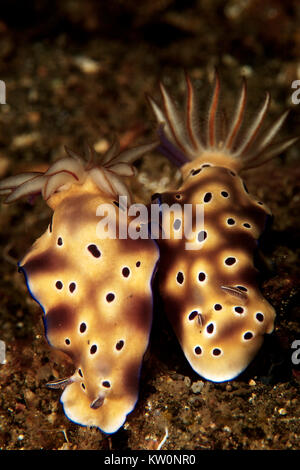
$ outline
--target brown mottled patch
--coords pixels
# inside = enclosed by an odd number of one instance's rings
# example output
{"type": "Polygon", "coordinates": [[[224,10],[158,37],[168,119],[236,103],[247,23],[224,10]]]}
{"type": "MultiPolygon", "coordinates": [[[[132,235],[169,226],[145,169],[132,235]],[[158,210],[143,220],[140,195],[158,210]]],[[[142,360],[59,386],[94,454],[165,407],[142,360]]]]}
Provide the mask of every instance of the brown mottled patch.
{"type": "Polygon", "coordinates": [[[61,272],[67,268],[68,264],[66,259],[60,255],[56,254],[51,248],[43,252],[34,256],[26,262],[24,266],[22,266],[28,276],[32,276],[40,273],[47,272],[61,272]]]}
{"type": "Polygon", "coordinates": [[[221,243],[216,247],[217,251],[228,249],[235,249],[235,247],[242,247],[244,252],[252,253],[256,247],[256,241],[250,232],[244,231],[240,229],[234,229],[230,235],[221,243]]]}
{"type": "Polygon", "coordinates": [[[143,297],[141,296],[135,296],[131,304],[132,306],[129,310],[128,308],[126,313],[128,324],[132,325],[132,328],[136,328],[140,331],[147,331],[149,327],[151,321],[152,309],[149,300],[148,296],[143,297]]]}
{"type": "Polygon", "coordinates": [[[246,323],[247,325],[247,321],[246,317],[240,318],[236,318],[237,313],[236,315],[232,310],[232,321],[229,321],[220,328],[216,341],[219,341],[228,340],[235,337],[235,335],[239,333],[242,334],[243,328],[246,323]]]}
{"type": "Polygon", "coordinates": [[[133,361],[127,365],[128,366],[124,368],[123,374],[124,386],[124,390],[126,391],[126,395],[130,395],[135,396],[138,388],[139,376],[139,375],[141,364],[139,361],[133,361]]]}
{"type": "Polygon", "coordinates": [[[73,308],[65,304],[61,304],[49,310],[46,315],[45,321],[48,335],[51,336],[57,333],[64,333],[70,330],[75,327],[75,317],[73,308]]]}
{"type": "Polygon", "coordinates": [[[226,277],[224,276],[220,278],[220,288],[222,284],[223,285],[228,285],[245,284],[255,286],[257,285],[258,276],[258,272],[254,267],[250,265],[250,266],[239,267],[239,268],[236,273],[232,273],[228,271],[226,274],[226,277]]]}

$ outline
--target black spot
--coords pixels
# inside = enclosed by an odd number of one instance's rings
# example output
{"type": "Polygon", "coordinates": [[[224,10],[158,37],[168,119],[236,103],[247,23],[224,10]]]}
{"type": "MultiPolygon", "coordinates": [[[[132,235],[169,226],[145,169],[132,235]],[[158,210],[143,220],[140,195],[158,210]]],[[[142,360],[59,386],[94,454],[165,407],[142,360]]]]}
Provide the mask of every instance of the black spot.
{"type": "Polygon", "coordinates": [[[203,163],[202,168],[208,167],[211,167],[211,165],[209,164],[204,164],[203,163]]]}
{"type": "Polygon", "coordinates": [[[234,225],[235,224],[235,220],[232,218],[228,218],[227,220],[227,224],[230,225],[234,225]]]}
{"type": "Polygon", "coordinates": [[[95,354],[97,351],[97,344],[96,346],[95,344],[91,346],[90,350],[90,354],[95,354]]]}
{"type": "Polygon", "coordinates": [[[124,341],[122,340],[121,340],[116,344],[116,348],[118,351],[122,349],[124,345],[124,341]]]}
{"type": "Polygon", "coordinates": [[[86,327],[87,328],[85,323],[81,323],[79,328],[80,332],[80,333],[84,333],[86,331],[86,327]]]}
{"type": "Polygon", "coordinates": [[[248,223],[244,223],[243,226],[247,228],[251,228],[251,225],[248,223]]]}
{"type": "Polygon", "coordinates": [[[235,287],[237,287],[237,288],[243,291],[247,292],[248,290],[246,287],[239,285],[235,287]]]}
{"type": "Polygon", "coordinates": [[[245,183],[243,181],[243,186],[246,193],[249,193],[248,189],[245,183]]]}
{"type": "Polygon", "coordinates": [[[229,170],[229,174],[233,175],[231,176],[236,176],[236,173],[232,172],[234,171],[229,170]]]}
{"type": "Polygon", "coordinates": [[[234,308],[235,312],[236,312],[240,314],[241,314],[245,311],[244,310],[242,307],[238,306],[237,306],[234,308]]]}
{"type": "Polygon", "coordinates": [[[130,274],[130,269],[128,267],[124,267],[122,270],[122,275],[127,278],[130,274]]]}
{"type": "Polygon", "coordinates": [[[77,283],[73,282],[69,284],[69,290],[72,294],[76,288],[76,284],[77,283]]]}
{"type": "Polygon", "coordinates": [[[136,267],[140,267],[141,263],[142,262],[138,261],[136,263],[136,267]]]}
{"type": "Polygon", "coordinates": [[[213,355],[215,356],[219,356],[221,353],[221,349],[217,348],[214,348],[212,352],[213,355]]]}
{"type": "Polygon", "coordinates": [[[202,230],[202,232],[201,230],[198,234],[198,241],[200,242],[204,241],[207,237],[207,232],[202,230]]]}
{"type": "Polygon", "coordinates": [[[218,311],[222,309],[222,305],[220,304],[215,304],[214,307],[215,310],[218,311]]]}
{"type": "Polygon", "coordinates": [[[176,194],[175,197],[177,199],[181,199],[182,197],[182,195],[180,194],[176,194]]]}
{"type": "Polygon", "coordinates": [[[52,233],[53,225],[53,217],[51,217],[51,220],[49,226],[49,232],[52,233]]]}
{"type": "Polygon", "coordinates": [[[212,193],[209,192],[205,194],[204,198],[204,202],[207,203],[212,199],[212,193]]]}
{"type": "Polygon", "coordinates": [[[253,336],[253,333],[249,332],[246,332],[244,335],[244,339],[246,340],[250,340],[253,336]]]}
{"type": "Polygon", "coordinates": [[[206,274],[204,272],[200,272],[198,276],[199,281],[202,282],[206,279],[206,274]]]}
{"type": "Polygon", "coordinates": [[[86,387],[85,387],[84,383],[81,383],[82,388],[85,390],[86,387]]]}
{"type": "Polygon", "coordinates": [[[200,169],[192,170],[192,175],[194,176],[200,173],[201,169],[200,167],[200,169]]]}
{"type": "Polygon", "coordinates": [[[88,247],[88,249],[90,252],[95,258],[99,258],[101,255],[101,253],[98,248],[95,244],[90,244],[88,247]]]}
{"type": "Polygon", "coordinates": [[[206,329],[207,333],[212,334],[214,330],[214,326],[213,323],[210,323],[207,327],[206,329]]]}
{"type": "Polygon", "coordinates": [[[181,221],[180,219],[176,219],[174,222],[173,226],[175,230],[179,230],[181,226],[181,221]]]}
{"type": "Polygon", "coordinates": [[[66,338],[65,340],[65,344],[68,345],[70,345],[71,341],[70,343],[70,339],[66,338]]]}
{"type": "Polygon", "coordinates": [[[176,278],[178,283],[181,284],[184,282],[184,276],[182,272],[178,272],[177,275],[177,277],[176,278]]]}
{"type": "Polygon", "coordinates": [[[81,377],[83,377],[83,373],[82,373],[81,369],[78,369],[78,372],[81,377]]]}
{"type": "Polygon", "coordinates": [[[257,314],[256,312],[256,318],[259,322],[263,322],[264,318],[264,315],[262,313],[258,312],[257,314]]]}
{"type": "Polygon", "coordinates": [[[189,315],[189,317],[188,317],[190,321],[194,320],[194,318],[198,315],[198,311],[196,310],[192,311],[189,315]]]}
{"type": "Polygon", "coordinates": [[[200,346],[196,346],[194,350],[195,352],[195,354],[200,355],[202,352],[202,350],[200,346]]]}
{"type": "Polygon", "coordinates": [[[115,294],[113,293],[108,293],[106,297],[107,302],[112,302],[115,298],[115,294]]]}
{"type": "Polygon", "coordinates": [[[263,202],[259,201],[258,202],[259,205],[263,205],[263,202]]]}
{"type": "Polygon", "coordinates": [[[229,195],[227,191],[221,191],[221,195],[225,198],[227,198],[229,195]]]}
{"type": "Polygon", "coordinates": [[[225,259],[225,264],[229,266],[233,265],[234,263],[235,265],[236,259],[233,257],[229,257],[225,259]]]}
{"type": "Polygon", "coordinates": [[[102,386],[106,388],[110,388],[111,386],[110,382],[108,381],[103,381],[102,384],[102,386]]]}
{"type": "Polygon", "coordinates": [[[55,285],[58,290],[59,288],[59,290],[63,288],[63,283],[61,281],[57,281],[55,285]]]}
{"type": "Polygon", "coordinates": [[[62,246],[63,245],[63,241],[61,237],[60,236],[57,240],[57,245],[62,246]]]}

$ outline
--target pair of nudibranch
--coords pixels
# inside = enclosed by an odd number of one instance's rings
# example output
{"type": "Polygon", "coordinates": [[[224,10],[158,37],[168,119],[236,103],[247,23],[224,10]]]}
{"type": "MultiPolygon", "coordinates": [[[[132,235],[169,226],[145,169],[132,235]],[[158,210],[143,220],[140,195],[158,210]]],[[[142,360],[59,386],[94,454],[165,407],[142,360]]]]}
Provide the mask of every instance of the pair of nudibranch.
{"type": "MultiPolygon", "coordinates": [[[[195,87],[187,76],[186,108],[180,113],[165,88],[161,84],[162,107],[150,98],[150,103],[159,124],[158,131],[159,141],[120,152],[117,142],[95,163],[91,149],[89,162],[67,149],[67,157],[55,162],[43,173],[32,172],[9,177],[0,183],[0,195],[6,195],[6,203],[40,192],[54,213],[47,231],[37,240],[18,266],[25,276],[30,293],[43,309],[46,335],[50,345],[68,354],[74,360],[75,370],[71,377],[47,384],[53,388],[64,388],[61,399],[67,417],[82,425],[96,426],[108,433],[115,432],[124,422],[137,401],[139,374],[143,356],[148,344],[152,320],[152,278],[157,270],[160,291],[168,318],[193,369],[206,379],[218,382],[232,379],[245,369],[261,346],[264,334],[273,331],[275,312],[259,291],[253,253],[269,212],[265,205],[249,194],[238,172],[261,165],[293,144],[295,137],[278,144],[272,142],[288,113],[283,113],[266,131],[261,132],[270,98],[268,93],[249,128],[243,131],[243,119],[246,103],[246,85],[244,81],[229,127],[225,130],[219,109],[220,82],[217,73],[205,128],[201,131],[195,87]],[[121,178],[135,175],[134,160],[157,148],[181,169],[183,182],[178,189],[154,196],[154,204],[202,205],[204,213],[204,226],[194,237],[193,242],[201,249],[185,250],[188,229],[182,234],[188,223],[179,211],[171,214],[170,238],[98,238],[96,228],[98,223],[97,208],[102,204],[118,204],[118,196],[125,196],[132,202],[130,191],[121,178]]],[[[131,219],[124,207],[127,220],[131,219]]]]}

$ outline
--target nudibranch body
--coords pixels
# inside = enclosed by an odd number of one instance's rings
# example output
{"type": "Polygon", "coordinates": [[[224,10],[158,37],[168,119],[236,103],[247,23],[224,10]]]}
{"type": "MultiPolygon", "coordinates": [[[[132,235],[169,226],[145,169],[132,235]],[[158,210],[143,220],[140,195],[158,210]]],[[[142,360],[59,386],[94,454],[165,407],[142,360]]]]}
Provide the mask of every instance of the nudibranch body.
{"type": "Polygon", "coordinates": [[[246,100],[246,85],[244,80],[238,103],[228,131],[224,133],[224,123],[218,121],[218,107],[220,88],[219,78],[216,74],[214,90],[208,112],[207,128],[204,134],[200,132],[194,86],[187,76],[187,105],[184,117],[179,113],[165,88],[161,85],[163,108],[150,97],[150,103],[159,124],[160,151],[182,170],[183,184],[177,189],[154,197],[159,204],[178,205],[171,218],[170,238],[158,240],[161,254],[158,274],[160,288],[166,312],[187,358],[194,370],[207,379],[218,382],[232,379],[242,372],[254,357],[263,342],[263,334],[273,332],[275,311],[262,295],[257,284],[257,271],[253,262],[253,253],[270,211],[262,202],[251,196],[238,173],[242,170],[261,165],[293,143],[297,139],[290,139],[279,144],[271,145],[276,134],[287,115],[285,111],[265,133],[259,132],[265,116],[270,98],[268,94],[252,124],[241,140],[240,135],[246,100]],[[190,203],[194,209],[192,227],[193,238],[189,239],[183,207],[190,203]],[[201,205],[204,215],[204,224],[199,231],[195,232],[195,206],[201,205]],[[194,249],[186,249],[187,242],[195,244],[194,249]],[[178,236],[179,230],[186,235],[178,236]]]}
{"type": "MultiPolygon", "coordinates": [[[[131,162],[158,144],[151,144],[118,153],[118,148],[115,143],[102,158],[100,164],[86,163],[76,154],[68,150],[69,156],[53,164],[46,173],[30,173],[8,178],[0,183],[0,193],[8,196],[6,201],[11,202],[20,197],[41,191],[48,204],[54,211],[51,223],[46,231],[35,243],[19,264],[20,269],[24,272],[30,292],[43,309],[46,335],[50,345],[68,354],[74,362],[76,369],[71,377],[47,384],[53,388],[64,388],[61,399],[67,417],[78,424],[98,427],[106,433],[113,433],[124,423],[126,416],[134,407],[137,400],[139,375],[142,359],[148,343],[152,319],[152,297],[151,282],[158,258],[158,250],[154,240],[100,238],[96,228],[100,220],[97,210],[103,204],[109,204],[116,208],[118,195],[127,196],[130,203],[130,193],[120,177],[134,175],[131,162]]],[[[116,211],[117,226],[120,218],[116,211]]]]}

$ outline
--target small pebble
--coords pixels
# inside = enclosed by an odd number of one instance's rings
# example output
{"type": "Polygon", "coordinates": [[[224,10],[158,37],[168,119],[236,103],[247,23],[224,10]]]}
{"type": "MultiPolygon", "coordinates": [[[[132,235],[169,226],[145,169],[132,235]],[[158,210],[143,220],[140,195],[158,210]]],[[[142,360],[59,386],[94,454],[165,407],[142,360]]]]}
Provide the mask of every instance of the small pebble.
{"type": "Polygon", "coordinates": [[[26,389],[24,392],[24,396],[26,404],[30,406],[32,404],[33,404],[36,398],[35,394],[29,389],[26,389]]]}
{"type": "Polygon", "coordinates": [[[186,376],[185,378],[184,376],[184,384],[189,388],[191,385],[191,380],[190,378],[186,376]]]}
{"type": "Polygon", "coordinates": [[[25,134],[21,134],[14,137],[12,141],[12,147],[15,149],[19,149],[31,146],[33,144],[40,138],[40,134],[36,132],[31,132],[33,133],[25,134]]]}
{"type": "Polygon", "coordinates": [[[101,65],[99,63],[92,59],[88,57],[84,56],[76,56],[78,57],[74,57],[73,61],[74,63],[83,73],[88,74],[92,74],[96,73],[101,69],[101,65]]]}
{"type": "Polygon", "coordinates": [[[194,394],[195,393],[200,393],[203,388],[204,384],[204,382],[202,381],[197,381],[192,384],[191,388],[194,394]]]}

